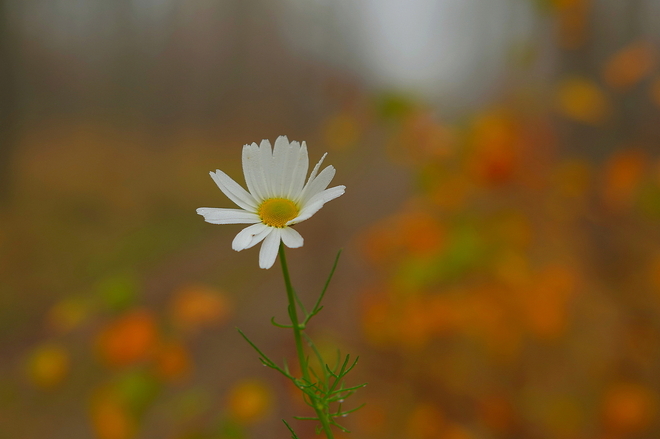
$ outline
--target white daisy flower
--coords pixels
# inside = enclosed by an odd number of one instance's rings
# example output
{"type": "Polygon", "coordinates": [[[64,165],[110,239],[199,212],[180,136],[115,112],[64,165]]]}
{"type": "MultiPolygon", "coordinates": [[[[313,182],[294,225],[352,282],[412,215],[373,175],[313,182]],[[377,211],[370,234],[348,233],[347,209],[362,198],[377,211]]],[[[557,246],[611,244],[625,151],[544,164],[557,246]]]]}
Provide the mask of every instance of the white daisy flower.
{"type": "Polygon", "coordinates": [[[217,224],[252,224],[237,234],[232,243],[232,248],[237,251],[250,248],[263,241],[259,257],[260,268],[268,269],[273,265],[278,253],[280,241],[290,248],[297,248],[303,246],[303,238],[292,226],[310,218],[328,202],[344,194],[345,186],[337,186],[327,189],[335,173],[334,166],[328,166],[319,173],[319,169],[327,153],[321,159],[312,171],[306,184],[305,181],[309,164],[306,143],[290,142],[286,136],[277,137],[273,151],[269,140],[263,140],[259,146],[255,143],[243,146],[242,161],[244,174],[249,193],[220,169],[209,173],[222,192],[242,209],[210,208],[198,208],[197,213],[203,216],[206,222],[217,224]]]}

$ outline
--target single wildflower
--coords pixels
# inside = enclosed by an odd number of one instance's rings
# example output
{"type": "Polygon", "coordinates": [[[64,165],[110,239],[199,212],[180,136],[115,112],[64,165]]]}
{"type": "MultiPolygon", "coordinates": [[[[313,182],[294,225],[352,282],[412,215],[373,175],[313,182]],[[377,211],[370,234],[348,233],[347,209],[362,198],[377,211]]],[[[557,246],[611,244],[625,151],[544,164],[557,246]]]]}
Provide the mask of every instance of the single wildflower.
{"type": "Polygon", "coordinates": [[[292,226],[308,219],[322,208],[324,204],[342,195],[346,189],[343,185],[327,188],[335,174],[335,168],[329,165],[319,173],[319,169],[327,153],[321,159],[312,171],[306,184],[305,179],[309,165],[306,142],[289,142],[287,136],[279,136],[272,149],[269,140],[263,140],[259,146],[255,143],[243,146],[242,159],[244,175],[249,192],[220,170],[209,173],[222,192],[241,209],[212,208],[198,208],[197,213],[203,216],[206,222],[217,224],[252,224],[237,234],[232,243],[232,248],[237,251],[250,248],[263,241],[259,257],[260,268],[268,269],[273,265],[277,256],[280,242],[290,248],[297,248],[303,246],[303,238],[292,226]]]}

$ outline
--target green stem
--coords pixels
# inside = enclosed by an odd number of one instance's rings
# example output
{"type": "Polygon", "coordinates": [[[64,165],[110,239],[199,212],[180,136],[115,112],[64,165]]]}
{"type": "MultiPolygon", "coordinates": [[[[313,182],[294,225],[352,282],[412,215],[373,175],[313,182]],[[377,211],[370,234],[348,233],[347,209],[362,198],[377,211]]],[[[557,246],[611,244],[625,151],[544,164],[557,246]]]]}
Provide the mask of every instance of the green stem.
{"type": "MultiPolygon", "coordinates": [[[[308,367],[305,357],[302,339],[302,334],[297,313],[297,307],[293,287],[292,287],[285,255],[284,244],[280,241],[279,254],[289,305],[289,314],[293,329],[297,353],[298,358],[303,378],[307,383],[311,383],[308,367]]],[[[328,414],[327,415],[317,399],[313,397],[313,407],[321,423],[327,439],[335,439],[331,430],[328,414]]]]}

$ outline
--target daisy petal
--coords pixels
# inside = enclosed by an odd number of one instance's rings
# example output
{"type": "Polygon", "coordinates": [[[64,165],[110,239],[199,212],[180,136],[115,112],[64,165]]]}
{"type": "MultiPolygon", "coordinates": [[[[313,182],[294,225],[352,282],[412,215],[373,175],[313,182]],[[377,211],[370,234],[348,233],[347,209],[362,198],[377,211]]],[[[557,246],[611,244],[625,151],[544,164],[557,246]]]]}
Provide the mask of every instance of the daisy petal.
{"type": "Polygon", "coordinates": [[[253,196],[226,174],[219,170],[214,171],[216,172],[210,172],[211,177],[223,193],[232,201],[241,208],[251,212],[255,212],[257,208],[257,203],[253,196]]]}
{"type": "Polygon", "coordinates": [[[298,248],[303,246],[304,240],[302,236],[294,229],[289,227],[281,228],[281,238],[283,242],[287,247],[292,248],[298,248]]]}
{"type": "Polygon", "coordinates": [[[261,222],[259,216],[253,213],[237,209],[213,208],[198,208],[196,212],[204,217],[205,221],[214,224],[252,224],[261,222]]]}
{"type": "Polygon", "coordinates": [[[284,168],[282,172],[282,182],[281,193],[284,198],[290,198],[290,194],[298,163],[301,151],[301,147],[300,143],[296,141],[292,141],[289,145],[287,159],[284,165],[284,168]]]}
{"type": "Polygon", "coordinates": [[[304,185],[309,163],[307,147],[305,142],[302,142],[302,146],[299,148],[296,160],[294,161],[294,165],[291,172],[291,182],[288,191],[288,197],[291,199],[296,199],[299,197],[304,185]]]}
{"type": "Polygon", "coordinates": [[[307,204],[297,217],[289,221],[286,225],[288,226],[296,224],[304,221],[308,219],[321,209],[323,207],[324,203],[320,201],[317,202],[312,204],[312,203],[307,204]]]}
{"type": "Polygon", "coordinates": [[[242,153],[242,162],[245,180],[249,191],[255,198],[258,203],[265,198],[265,191],[266,183],[265,183],[261,166],[259,147],[254,143],[250,145],[244,145],[242,153]]]}
{"type": "Polygon", "coordinates": [[[316,164],[311,173],[308,180],[308,184],[315,179],[319,169],[322,163],[327,155],[327,153],[324,153],[324,154],[317,164],[316,164]]]}
{"type": "Polygon", "coordinates": [[[287,136],[280,136],[276,139],[273,151],[272,173],[271,177],[272,187],[274,190],[273,196],[278,197],[282,197],[286,194],[283,193],[283,188],[288,179],[286,170],[287,170],[291,149],[287,136]]]}
{"type": "Polygon", "coordinates": [[[287,225],[292,225],[304,221],[312,216],[322,208],[324,204],[344,194],[345,190],[345,186],[341,185],[323,191],[318,193],[310,199],[300,212],[298,216],[287,223],[287,225]]]}
{"type": "Polygon", "coordinates": [[[281,238],[280,229],[274,228],[266,237],[264,241],[260,250],[259,258],[259,262],[260,268],[265,269],[271,268],[277,258],[278,250],[281,238]]]}
{"type": "Polygon", "coordinates": [[[236,235],[232,243],[232,248],[236,251],[240,251],[246,249],[251,243],[254,237],[262,232],[269,227],[262,223],[258,223],[250,226],[244,229],[236,235]]]}
{"type": "Polygon", "coordinates": [[[247,246],[246,249],[248,249],[256,245],[265,239],[274,229],[274,228],[266,226],[266,229],[265,229],[261,232],[253,237],[251,241],[247,246]]]}
{"type": "Polygon", "coordinates": [[[334,166],[328,166],[312,181],[309,182],[302,195],[301,203],[304,205],[313,197],[319,193],[327,188],[334,176],[336,172],[334,166]]]}
{"type": "Polygon", "coordinates": [[[273,196],[272,186],[273,188],[273,155],[270,142],[266,139],[263,139],[258,147],[261,166],[260,165],[261,177],[263,184],[264,198],[268,198],[273,196]]]}
{"type": "Polygon", "coordinates": [[[322,163],[327,155],[327,153],[325,153],[318,162],[313,169],[307,181],[299,195],[298,200],[299,201],[301,201],[304,197],[307,192],[310,185],[314,180],[322,163]]]}
{"type": "Polygon", "coordinates": [[[310,203],[314,203],[320,200],[325,204],[330,201],[337,198],[345,193],[345,185],[340,185],[321,191],[309,199],[310,203]]]}

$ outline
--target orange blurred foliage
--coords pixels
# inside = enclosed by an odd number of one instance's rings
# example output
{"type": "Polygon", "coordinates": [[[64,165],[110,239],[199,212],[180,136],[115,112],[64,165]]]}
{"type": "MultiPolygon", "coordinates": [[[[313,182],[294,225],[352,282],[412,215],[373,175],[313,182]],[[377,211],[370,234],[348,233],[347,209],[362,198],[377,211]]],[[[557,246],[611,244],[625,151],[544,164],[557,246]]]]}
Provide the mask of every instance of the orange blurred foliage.
{"type": "Polygon", "coordinates": [[[90,416],[95,434],[98,439],[129,439],[135,436],[137,429],[137,423],[125,407],[112,391],[104,388],[97,391],[93,396],[90,405],[90,416]]]}
{"type": "Polygon", "coordinates": [[[525,258],[525,254],[509,250],[501,253],[498,257],[493,260],[494,275],[498,281],[509,287],[516,288],[522,288],[528,284],[531,275],[531,271],[529,267],[529,261],[525,258]]]}
{"type": "Polygon", "coordinates": [[[353,415],[356,420],[360,430],[370,435],[384,436],[388,422],[388,411],[381,405],[384,400],[374,399],[368,401],[364,407],[359,410],[353,415]]]}
{"type": "Polygon", "coordinates": [[[386,293],[374,291],[363,295],[362,310],[362,325],[366,340],[376,346],[393,345],[413,351],[423,348],[434,337],[444,336],[456,330],[459,326],[461,316],[462,302],[441,294],[429,295],[414,295],[404,298],[393,299],[386,293]]]}
{"type": "Polygon", "coordinates": [[[514,426],[515,422],[515,412],[510,400],[503,396],[499,395],[487,395],[479,400],[477,405],[478,415],[481,421],[491,430],[500,434],[504,434],[509,433],[514,426]]]}
{"type": "Polygon", "coordinates": [[[648,274],[649,278],[650,284],[660,296],[660,254],[656,254],[651,260],[649,264],[648,274]]]}
{"type": "Polygon", "coordinates": [[[572,270],[565,266],[556,265],[543,268],[531,281],[531,284],[520,293],[520,297],[524,320],[531,333],[540,338],[547,339],[555,339],[567,331],[569,306],[576,288],[576,275],[572,270]]]}
{"type": "Polygon", "coordinates": [[[364,236],[361,243],[362,250],[370,261],[377,264],[386,263],[405,255],[422,256],[428,256],[440,250],[444,242],[445,232],[443,225],[430,213],[415,209],[389,217],[373,226],[364,236]]]}
{"type": "Polygon", "coordinates": [[[604,66],[602,75],[605,83],[614,88],[619,89],[626,89],[633,86],[650,74],[657,64],[657,52],[654,46],[648,41],[642,40],[633,43],[623,48],[611,56],[604,66]]]}
{"type": "Polygon", "coordinates": [[[428,403],[420,403],[414,407],[407,421],[406,436],[411,439],[435,439],[439,437],[444,429],[446,421],[444,415],[435,405],[428,403]]]}
{"type": "Polygon", "coordinates": [[[97,348],[101,358],[106,365],[112,367],[122,367],[144,359],[154,352],[158,338],[158,329],[155,317],[150,310],[143,309],[136,309],[126,313],[108,324],[101,332],[97,339],[97,348]]]}
{"type": "Polygon", "coordinates": [[[429,195],[430,200],[443,210],[448,211],[455,211],[464,208],[469,198],[473,194],[475,186],[466,174],[461,173],[446,176],[440,179],[433,186],[429,195]]]}
{"type": "Polygon", "coordinates": [[[440,437],[442,439],[474,439],[474,435],[465,428],[457,424],[453,424],[448,426],[440,437]]]}
{"type": "Polygon", "coordinates": [[[433,113],[423,108],[416,108],[404,117],[401,123],[400,129],[391,141],[389,150],[391,159],[397,163],[407,163],[417,165],[422,164],[426,161],[447,158],[455,151],[455,135],[449,128],[439,123],[433,113]]]}
{"type": "Polygon", "coordinates": [[[563,79],[557,86],[555,103],[558,110],[561,114],[570,119],[587,124],[596,125],[600,125],[608,120],[612,113],[612,106],[609,99],[597,84],[589,79],[575,76],[563,79]]]}
{"type": "Polygon", "coordinates": [[[392,331],[394,331],[390,309],[390,304],[385,295],[377,291],[377,288],[372,288],[371,291],[362,295],[362,303],[361,320],[363,333],[367,342],[377,346],[384,346],[389,342],[392,336],[392,331]]]}
{"type": "Polygon", "coordinates": [[[473,122],[471,135],[472,153],[469,166],[476,181],[489,185],[496,186],[510,182],[518,168],[520,157],[520,150],[522,146],[522,132],[517,119],[507,112],[500,110],[495,110],[480,114],[473,122]]]}
{"type": "Polygon", "coordinates": [[[192,364],[188,350],[181,342],[175,341],[171,341],[165,343],[158,347],[154,357],[155,363],[155,372],[158,377],[166,381],[180,381],[191,372],[192,364]]]}
{"type": "Polygon", "coordinates": [[[69,372],[70,368],[70,357],[68,351],[63,347],[57,344],[48,343],[37,347],[30,355],[27,364],[27,375],[30,382],[37,387],[46,390],[54,389],[63,381],[69,372]]]}
{"type": "Polygon", "coordinates": [[[170,313],[173,323],[182,330],[193,333],[198,331],[204,327],[221,325],[225,322],[232,312],[232,308],[230,300],[223,292],[204,285],[187,285],[177,290],[172,297],[170,304],[170,313]]]}
{"type": "Polygon", "coordinates": [[[602,194],[603,200],[606,206],[617,210],[631,207],[643,178],[647,166],[645,154],[641,150],[630,148],[619,151],[612,155],[605,165],[602,186],[602,194]]]}
{"type": "Polygon", "coordinates": [[[484,286],[468,292],[464,299],[458,302],[461,315],[461,329],[467,334],[471,334],[485,346],[495,360],[510,360],[516,357],[520,351],[522,343],[522,332],[515,318],[514,311],[510,309],[502,298],[503,295],[499,288],[492,286],[484,286]]]}
{"type": "Polygon", "coordinates": [[[630,383],[618,383],[610,387],[605,394],[603,399],[602,412],[603,422],[609,432],[619,435],[627,435],[640,433],[645,429],[649,427],[651,423],[657,420],[658,406],[657,396],[649,389],[640,384],[630,383]]]}

